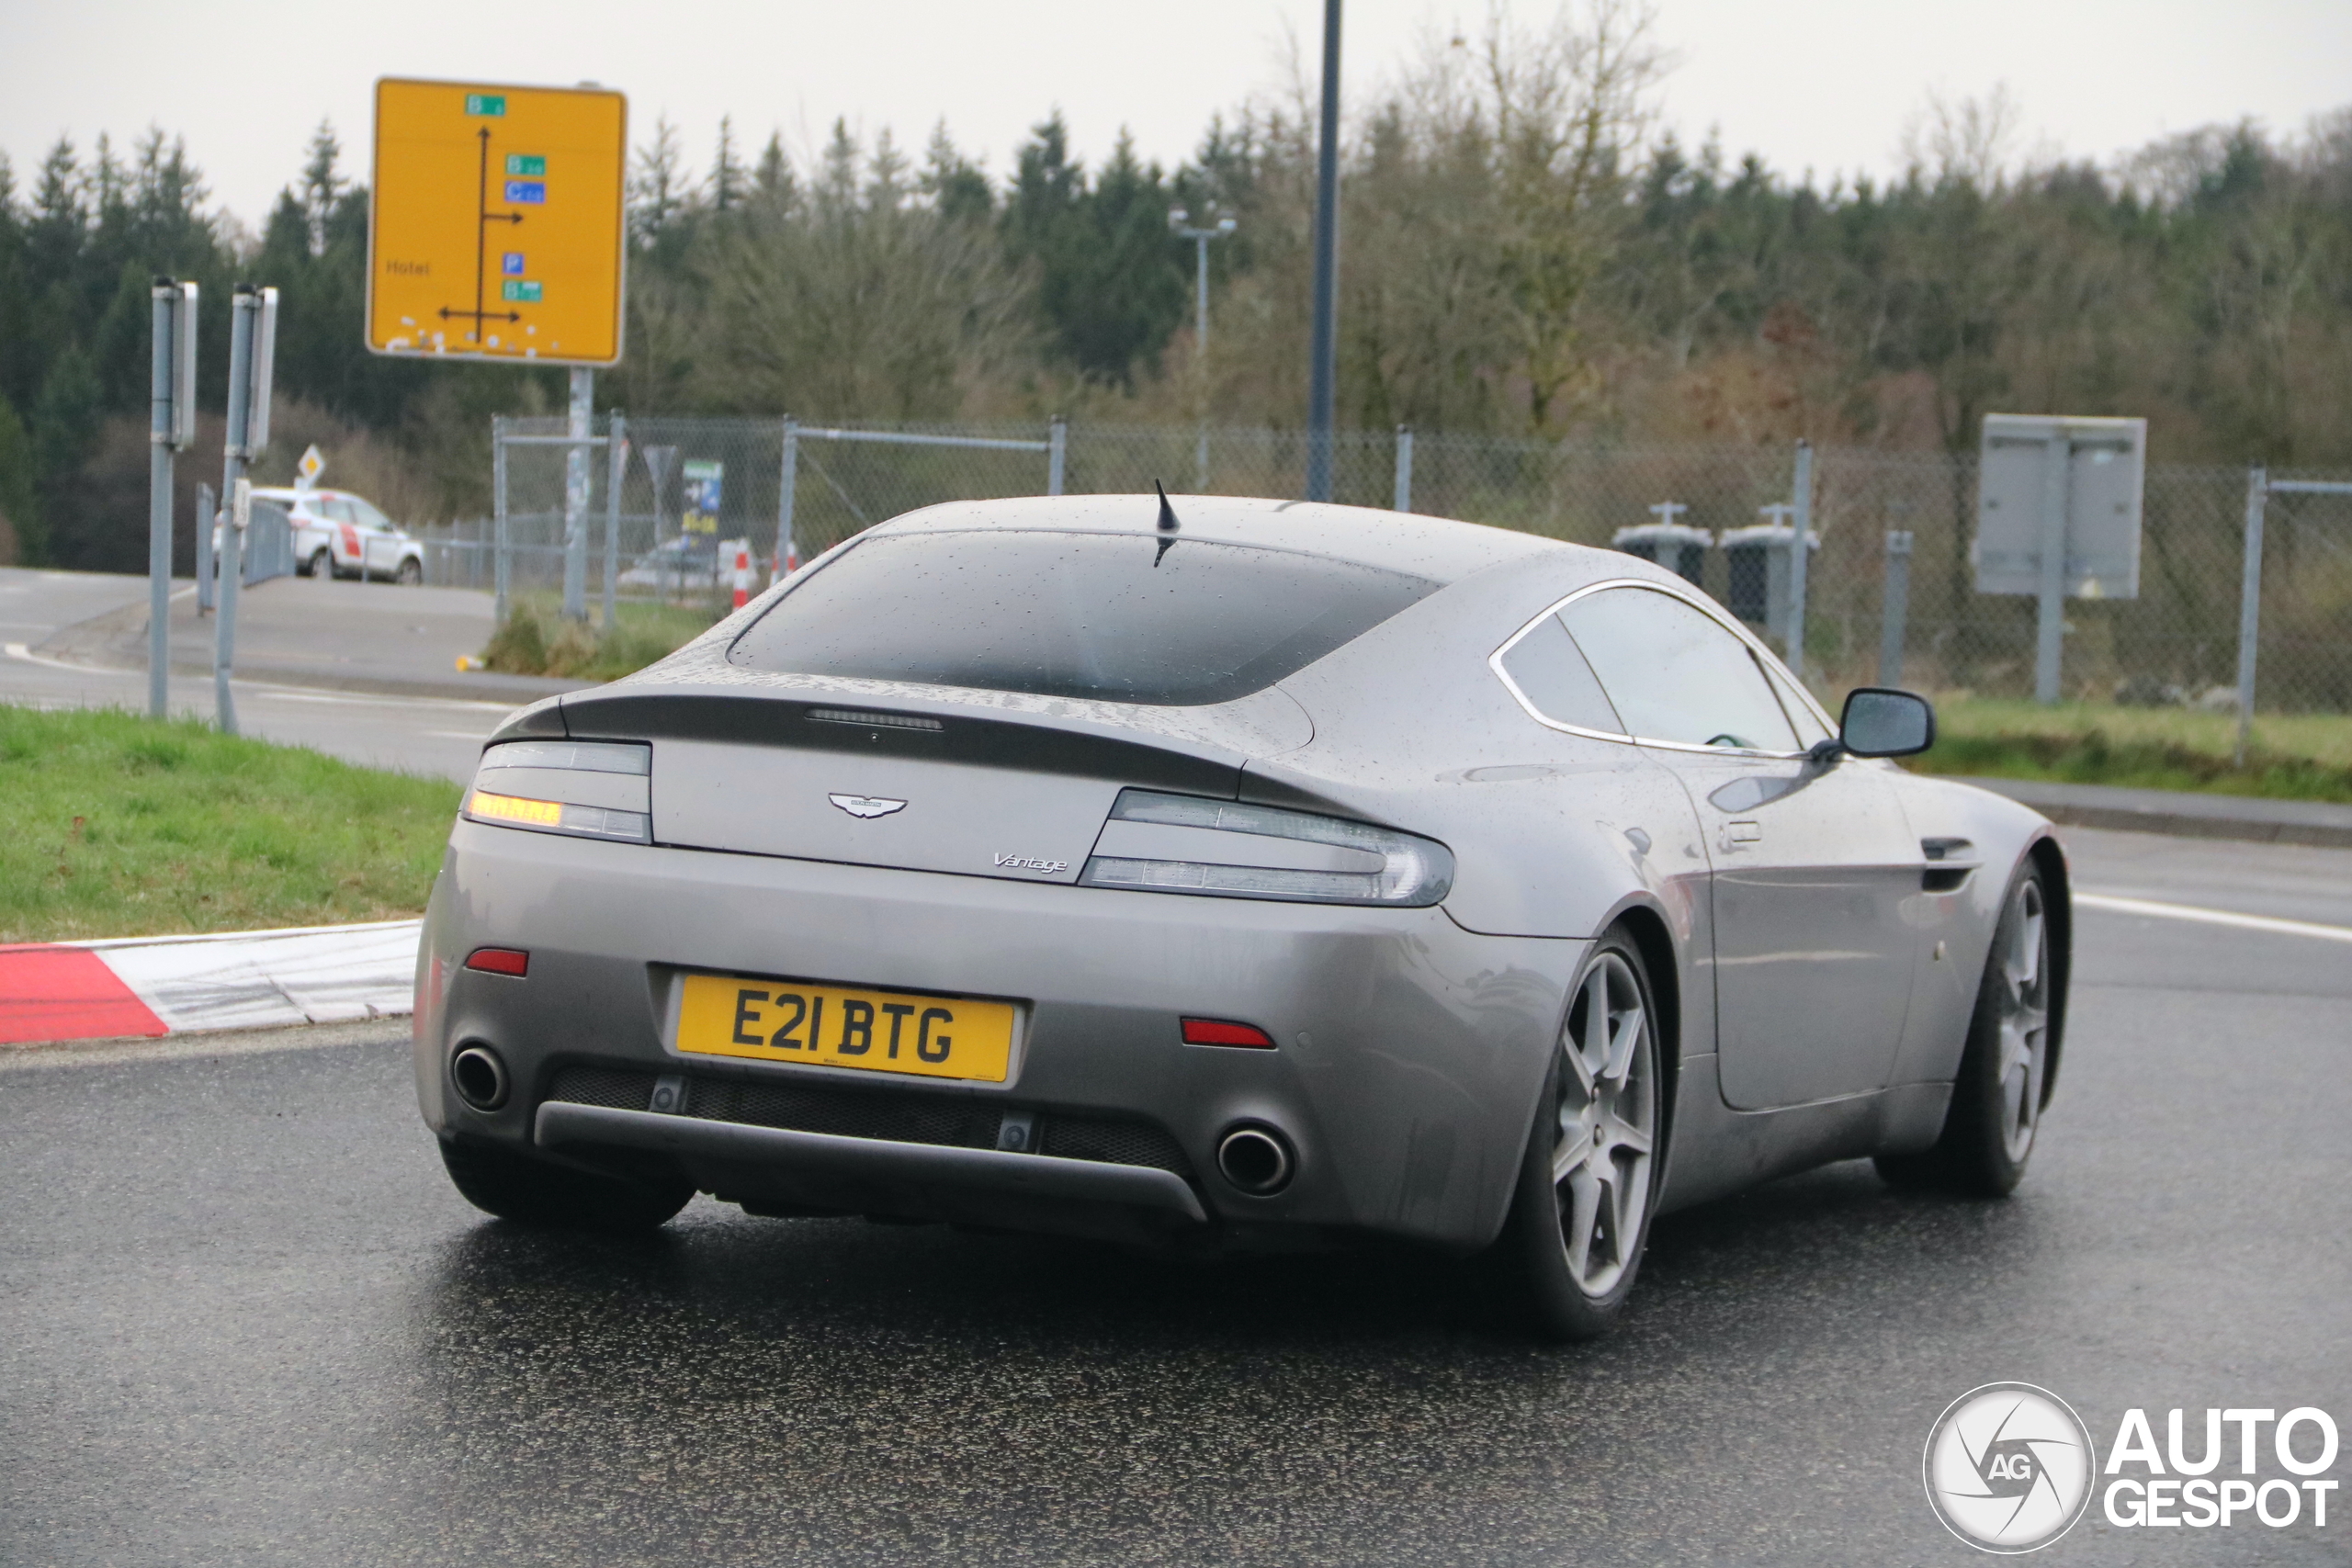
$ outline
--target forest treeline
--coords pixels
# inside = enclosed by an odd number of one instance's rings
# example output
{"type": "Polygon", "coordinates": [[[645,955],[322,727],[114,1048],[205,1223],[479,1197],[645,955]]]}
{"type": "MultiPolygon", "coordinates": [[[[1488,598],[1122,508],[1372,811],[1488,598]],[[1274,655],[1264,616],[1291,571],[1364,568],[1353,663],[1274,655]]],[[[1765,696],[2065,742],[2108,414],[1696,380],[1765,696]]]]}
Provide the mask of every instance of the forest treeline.
{"type": "MultiPolygon", "coordinates": [[[[1663,62],[1630,0],[1598,0],[1548,27],[1436,37],[1351,119],[1343,154],[1340,410],[1343,425],[1556,438],[1778,443],[1797,437],[1898,450],[1971,450],[1986,410],[2146,415],[2158,460],[2352,467],[2346,398],[2352,334],[2352,108],[2285,134],[2248,122],[2179,134],[2110,165],[2017,157],[2017,110],[2005,96],[1923,108],[1896,181],[1800,178],[1657,130],[1663,62]]],[[[1170,171],[1121,141],[1091,167],[1075,156],[1058,114],[1040,121],[997,178],[940,127],[919,152],[842,126],[798,156],[773,136],[755,152],[725,122],[707,163],[658,118],[632,151],[628,358],[598,379],[598,403],[642,413],[784,413],[829,421],[1091,421],[1296,427],[1305,417],[1314,156],[1312,102],[1305,87],[1211,118],[1193,156],[1170,171]],[[1192,245],[1169,232],[1175,207],[1238,224],[1212,252],[1211,336],[1204,354],[1192,333],[1192,245]]],[[[129,146],[58,144],[21,175],[0,156],[0,553],[66,566],[138,568],[143,560],[148,281],[162,271],[203,284],[205,395],[220,396],[231,283],[246,278],[280,288],[278,471],[317,439],[344,479],[419,520],[484,509],[490,413],[559,407],[560,373],[377,359],[361,349],[368,197],[324,125],[257,236],[215,209],[183,143],[153,129],[129,146]]]]}

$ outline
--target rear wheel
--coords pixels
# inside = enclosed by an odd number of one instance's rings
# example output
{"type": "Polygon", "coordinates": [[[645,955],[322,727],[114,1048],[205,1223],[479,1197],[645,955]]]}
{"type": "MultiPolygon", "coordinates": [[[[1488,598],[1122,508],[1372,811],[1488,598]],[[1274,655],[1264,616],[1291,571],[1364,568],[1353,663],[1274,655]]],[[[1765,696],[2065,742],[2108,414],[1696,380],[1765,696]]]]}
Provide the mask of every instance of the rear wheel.
{"type": "Polygon", "coordinates": [[[310,575],[322,581],[332,581],[334,575],[334,565],[333,554],[329,549],[322,548],[312,556],[309,569],[310,575]]]}
{"type": "Polygon", "coordinates": [[[401,560],[398,569],[397,581],[399,584],[406,586],[416,586],[422,583],[422,570],[421,561],[414,558],[406,558],[401,560]]]}
{"type": "Polygon", "coordinates": [[[693,1196],[694,1189],[686,1183],[641,1184],[553,1166],[492,1146],[441,1141],[444,1164],[456,1189],[474,1206],[498,1217],[532,1226],[617,1233],[641,1232],[656,1228],[673,1217],[693,1196]]]}
{"type": "Polygon", "coordinates": [[[2012,881],[1984,973],[1944,1128],[1936,1145],[1919,1155],[1879,1156],[1875,1163],[1883,1178],[1898,1186],[1939,1189],[1983,1196],[2002,1196],[2011,1191],[2021,1179],[2037,1134],[2048,1067],[2051,967],[2047,897],[2039,868],[2029,863],[2012,881]]]}
{"type": "Polygon", "coordinates": [[[1646,1240],[1660,1168],[1661,1090],[1655,1008],[1640,952],[1623,932],[1611,932],[1597,943],[1574,989],[1528,1146],[1502,1247],[1519,1272],[1539,1328],[1564,1341],[1591,1339],[1610,1330],[1630,1293],[1646,1240]]]}

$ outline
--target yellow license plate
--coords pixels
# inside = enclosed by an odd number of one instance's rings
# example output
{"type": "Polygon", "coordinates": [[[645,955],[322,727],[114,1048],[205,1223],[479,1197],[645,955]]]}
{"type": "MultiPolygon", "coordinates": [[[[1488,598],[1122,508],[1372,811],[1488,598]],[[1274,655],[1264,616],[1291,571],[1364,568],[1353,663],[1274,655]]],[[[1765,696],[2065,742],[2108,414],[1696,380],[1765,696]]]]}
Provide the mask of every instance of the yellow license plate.
{"type": "Polygon", "coordinates": [[[676,1047],[684,1053],[799,1063],[891,1073],[998,1082],[1007,1079],[1017,1010],[1007,1003],[695,974],[684,977],[676,1047]]]}

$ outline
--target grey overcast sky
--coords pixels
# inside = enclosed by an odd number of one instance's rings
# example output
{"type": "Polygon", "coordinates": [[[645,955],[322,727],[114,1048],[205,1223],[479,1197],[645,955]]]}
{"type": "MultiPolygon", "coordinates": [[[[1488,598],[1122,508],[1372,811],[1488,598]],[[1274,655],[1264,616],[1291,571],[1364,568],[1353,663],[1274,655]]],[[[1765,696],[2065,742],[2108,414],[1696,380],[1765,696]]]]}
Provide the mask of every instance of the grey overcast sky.
{"type": "MultiPolygon", "coordinates": [[[[540,85],[595,80],[628,93],[634,134],[665,113],[683,129],[692,162],[707,166],[722,112],[752,150],[777,129],[797,152],[817,141],[836,116],[919,146],[936,120],[1001,176],[1026,128],[1059,105],[1081,157],[1098,159],[1127,126],[1146,155],[1170,164],[1191,153],[1211,113],[1282,85],[1286,33],[1314,60],[1323,7],[1315,0],[1182,0],[1178,3],[740,0],[248,0],[226,9],[149,0],[0,0],[0,139],[23,190],[39,158],[62,132],[85,152],[100,130],[124,144],[151,124],[184,135],[217,200],[256,227],[321,118],[333,120],[354,167],[366,166],[373,78],[392,73],[540,85]]],[[[1680,59],[1662,92],[1666,120],[1692,143],[1718,127],[1727,152],[1758,151],[1782,174],[1890,171],[1906,122],[1929,91],[1970,96],[2005,82],[2021,107],[2028,142],[2102,161],[2165,133],[2249,117],[2284,132],[2352,99],[2352,2],[2332,0],[1657,0],[1659,37],[1680,59]]],[[[1479,22],[1485,0],[1349,0],[1344,82],[1355,103],[1403,62],[1425,28],[1479,22]]],[[[1526,20],[1548,17],[1551,0],[1506,0],[1526,20]]]]}

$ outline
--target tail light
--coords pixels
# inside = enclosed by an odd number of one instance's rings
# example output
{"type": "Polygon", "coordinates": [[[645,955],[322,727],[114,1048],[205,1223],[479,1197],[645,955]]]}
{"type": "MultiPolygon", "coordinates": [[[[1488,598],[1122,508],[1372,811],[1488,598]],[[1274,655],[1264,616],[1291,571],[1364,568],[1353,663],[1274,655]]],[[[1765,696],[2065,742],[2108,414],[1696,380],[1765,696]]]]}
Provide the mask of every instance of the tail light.
{"type": "Polygon", "coordinates": [[[1449,893],[1454,864],[1449,850],[1431,840],[1358,822],[1272,807],[1129,789],[1123,790],[1078,881],[1086,886],[1210,896],[1357,905],[1422,907],[1436,905],[1449,893]]]}
{"type": "Polygon", "coordinates": [[[462,810],[467,819],[504,827],[627,842],[650,843],[650,745],[632,742],[519,740],[487,748],[462,810]]]}

